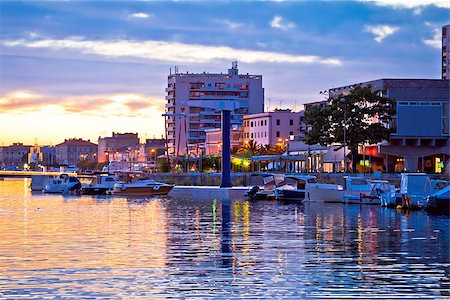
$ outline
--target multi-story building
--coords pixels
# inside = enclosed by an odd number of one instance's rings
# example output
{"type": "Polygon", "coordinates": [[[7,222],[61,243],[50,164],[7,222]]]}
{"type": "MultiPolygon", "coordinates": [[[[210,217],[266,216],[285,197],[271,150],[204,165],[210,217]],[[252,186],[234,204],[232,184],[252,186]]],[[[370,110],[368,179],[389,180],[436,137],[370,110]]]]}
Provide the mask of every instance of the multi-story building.
{"type": "Polygon", "coordinates": [[[384,159],[385,166],[388,171],[415,171],[420,170],[428,172],[442,172],[445,164],[449,166],[450,150],[449,118],[450,112],[450,80],[428,79],[381,79],[373,81],[335,88],[329,90],[330,97],[339,97],[346,94],[357,85],[364,86],[371,85],[373,90],[382,91],[385,96],[395,100],[395,112],[389,125],[392,131],[388,145],[383,145],[370,149],[371,153],[361,153],[367,155],[384,159]]]}
{"type": "Polygon", "coordinates": [[[121,160],[129,154],[130,150],[134,151],[139,149],[139,140],[138,133],[119,133],[113,132],[111,137],[98,137],[98,161],[102,163],[104,162],[121,160]]]}
{"type": "Polygon", "coordinates": [[[176,72],[168,76],[166,113],[166,130],[169,154],[198,153],[200,149],[205,149],[205,141],[206,137],[205,130],[219,128],[221,127],[221,109],[225,107],[232,107],[231,116],[231,124],[241,126],[244,115],[264,112],[264,92],[261,75],[238,74],[237,62],[234,62],[232,68],[225,74],[198,73],[198,74],[176,72]]]}
{"type": "MultiPolygon", "coordinates": [[[[216,155],[222,153],[222,131],[220,127],[216,129],[212,129],[206,130],[206,154],[211,155],[216,155]]],[[[237,128],[230,129],[230,145],[231,149],[237,149],[241,147],[241,130],[237,128]]]]}
{"type": "Polygon", "coordinates": [[[56,164],[56,147],[54,146],[42,146],[41,145],[40,150],[42,154],[42,165],[47,166],[51,166],[56,164]]]}
{"type": "Polygon", "coordinates": [[[272,112],[268,112],[248,115],[244,116],[243,123],[242,142],[244,143],[252,140],[259,145],[268,145],[273,146],[278,143],[282,142],[285,143],[294,138],[300,134],[300,116],[303,114],[298,112],[293,112],[287,109],[288,110],[276,110],[272,112]]]}
{"type": "Polygon", "coordinates": [[[163,155],[165,152],[165,140],[164,138],[158,139],[153,138],[155,139],[146,139],[146,143],[144,144],[140,144],[139,149],[139,154],[138,161],[141,162],[149,162],[154,163],[159,155],[163,155]]]}
{"type": "Polygon", "coordinates": [[[89,141],[91,140],[84,140],[80,139],[67,139],[62,143],[55,146],[56,150],[56,163],[61,164],[75,165],[81,160],[97,161],[97,145],[89,141]]]}
{"type": "Polygon", "coordinates": [[[446,80],[450,80],[450,69],[449,71],[450,65],[450,25],[446,25],[442,27],[442,75],[442,79],[446,80]]]}
{"type": "Polygon", "coordinates": [[[0,152],[0,163],[6,167],[21,167],[28,162],[28,154],[32,146],[28,145],[23,145],[23,143],[13,143],[12,145],[8,146],[1,147],[0,152]]]}

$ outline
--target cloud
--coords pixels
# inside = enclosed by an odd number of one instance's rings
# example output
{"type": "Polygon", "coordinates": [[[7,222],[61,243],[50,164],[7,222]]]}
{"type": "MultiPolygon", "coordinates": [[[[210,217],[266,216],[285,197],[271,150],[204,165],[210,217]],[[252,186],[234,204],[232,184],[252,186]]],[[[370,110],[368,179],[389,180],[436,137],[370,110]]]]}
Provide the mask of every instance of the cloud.
{"type": "Polygon", "coordinates": [[[365,31],[371,33],[375,36],[374,39],[376,42],[380,43],[387,37],[395,33],[399,28],[397,27],[386,25],[382,25],[370,26],[370,25],[365,27],[365,31]]]}
{"type": "Polygon", "coordinates": [[[9,93],[0,98],[0,114],[13,112],[18,113],[26,111],[35,111],[50,106],[56,106],[69,113],[78,113],[107,116],[111,114],[118,116],[128,116],[132,113],[140,111],[143,113],[150,110],[164,110],[165,99],[144,95],[128,93],[97,95],[72,96],[60,98],[46,95],[41,95],[31,91],[18,90],[9,93]]]}
{"type": "Polygon", "coordinates": [[[441,8],[450,8],[450,0],[358,0],[364,2],[374,3],[376,5],[386,7],[391,7],[395,9],[409,9],[422,8],[426,6],[435,6],[441,8]]]}
{"type": "Polygon", "coordinates": [[[423,43],[429,46],[434,48],[441,49],[442,45],[441,33],[441,29],[438,27],[430,23],[426,23],[427,26],[432,27],[433,27],[433,38],[429,39],[423,39],[423,43]]]}
{"type": "Polygon", "coordinates": [[[152,15],[146,13],[140,12],[136,13],[134,13],[129,15],[129,17],[138,18],[148,18],[152,15]]]}
{"type": "Polygon", "coordinates": [[[274,28],[283,30],[287,30],[291,29],[295,27],[295,24],[291,22],[285,22],[281,16],[274,16],[274,17],[270,23],[271,27],[274,28]]]}
{"type": "Polygon", "coordinates": [[[229,19],[219,19],[221,20],[216,20],[216,22],[224,25],[230,30],[234,30],[242,27],[246,24],[242,23],[240,23],[228,20],[229,19]]]}
{"type": "Polygon", "coordinates": [[[316,63],[335,66],[343,64],[340,60],[332,58],[325,58],[314,55],[297,55],[274,52],[239,49],[232,48],[227,46],[212,46],[174,42],[149,40],[145,41],[113,40],[91,40],[69,39],[70,38],[61,40],[53,39],[28,40],[24,39],[2,41],[0,44],[9,47],[42,48],[52,50],[64,50],[77,51],[84,54],[91,54],[115,58],[124,57],[130,57],[179,63],[209,63],[221,60],[227,61],[236,60],[246,63],[304,63],[309,64],[316,63]]]}

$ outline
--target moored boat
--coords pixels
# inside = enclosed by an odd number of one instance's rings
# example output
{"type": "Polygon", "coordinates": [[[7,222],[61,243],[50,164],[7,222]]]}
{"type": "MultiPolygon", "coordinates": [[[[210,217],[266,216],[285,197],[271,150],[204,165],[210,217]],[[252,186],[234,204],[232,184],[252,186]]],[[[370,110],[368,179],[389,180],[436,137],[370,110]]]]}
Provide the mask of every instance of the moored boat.
{"type": "Polygon", "coordinates": [[[175,186],[168,184],[158,182],[152,179],[148,178],[148,175],[141,172],[126,172],[122,174],[124,178],[122,181],[119,181],[114,184],[112,192],[114,195],[141,196],[167,195],[173,188],[175,186]]]}
{"type": "Polygon", "coordinates": [[[79,194],[79,192],[82,187],[82,185],[78,178],[74,176],[68,176],[67,174],[63,174],[56,178],[52,179],[49,183],[48,182],[42,191],[45,193],[61,193],[66,194],[68,193],[79,194]]]}
{"type": "Polygon", "coordinates": [[[112,192],[113,188],[116,183],[115,177],[114,175],[104,174],[98,174],[92,181],[91,183],[86,186],[82,187],[81,192],[82,194],[89,195],[104,195],[109,194],[112,192]]]}
{"type": "Polygon", "coordinates": [[[273,190],[276,185],[276,180],[274,174],[266,173],[256,173],[250,175],[250,187],[248,191],[243,195],[253,200],[265,200],[273,198],[273,190]]]}
{"type": "Polygon", "coordinates": [[[450,214],[450,186],[446,185],[443,189],[440,189],[429,196],[427,198],[425,205],[425,210],[432,212],[440,213],[445,214],[450,214]]]}
{"type": "Polygon", "coordinates": [[[289,175],[285,177],[285,184],[281,186],[274,188],[275,199],[288,200],[303,201],[305,198],[305,189],[308,184],[314,184],[318,183],[316,176],[312,175],[289,175]]]}

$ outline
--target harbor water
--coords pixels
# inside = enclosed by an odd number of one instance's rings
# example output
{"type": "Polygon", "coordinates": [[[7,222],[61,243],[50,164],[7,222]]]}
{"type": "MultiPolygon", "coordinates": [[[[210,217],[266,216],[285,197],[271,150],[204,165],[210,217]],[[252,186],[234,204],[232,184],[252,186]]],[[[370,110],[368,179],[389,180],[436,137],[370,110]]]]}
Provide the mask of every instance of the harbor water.
{"type": "Polygon", "coordinates": [[[28,179],[7,179],[0,182],[0,299],[83,298],[128,299],[189,298],[296,298],[367,298],[408,299],[415,298],[444,299],[450,296],[449,217],[429,214],[423,211],[405,212],[373,206],[265,201],[248,201],[244,199],[218,200],[177,199],[169,197],[139,198],[52,195],[30,192],[28,179]]]}

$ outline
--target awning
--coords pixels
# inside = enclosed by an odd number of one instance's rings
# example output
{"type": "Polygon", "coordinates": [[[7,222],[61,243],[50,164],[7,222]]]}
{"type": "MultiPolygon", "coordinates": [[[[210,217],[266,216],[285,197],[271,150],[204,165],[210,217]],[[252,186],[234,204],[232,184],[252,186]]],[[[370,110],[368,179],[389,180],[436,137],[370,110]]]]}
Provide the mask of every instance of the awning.
{"type": "Polygon", "coordinates": [[[304,161],[307,159],[304,157],[289,155],[266,155],[264,156],[254,156],[250,159],[253,161],[304,161]]]}
{"type": "MultiPolygon", "coordinates": [[[[343,161],[344,159],[344,147],[338,148],[341,146],[331,146],[325,154],[324,154],[323,158],[323,162],[326,163],[334,163],[343,161]]],[[[347,156],[351,153],[350,152],[348,148],[346,148],[346,153],[345,153],[347,156]]],[[[347,157],[345,161],[349,161],[351,160],[347,157]]]]}

